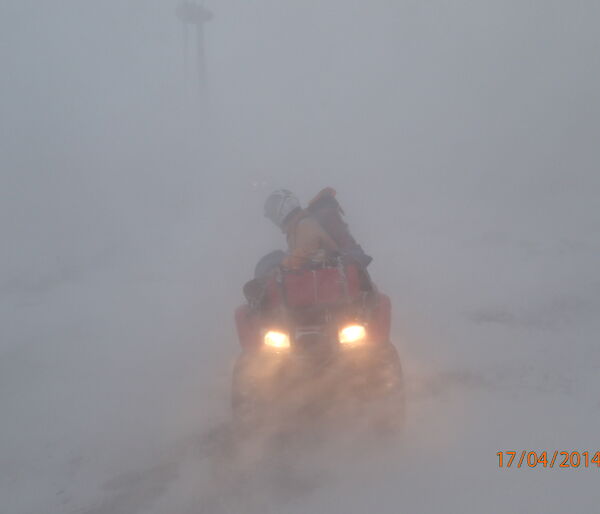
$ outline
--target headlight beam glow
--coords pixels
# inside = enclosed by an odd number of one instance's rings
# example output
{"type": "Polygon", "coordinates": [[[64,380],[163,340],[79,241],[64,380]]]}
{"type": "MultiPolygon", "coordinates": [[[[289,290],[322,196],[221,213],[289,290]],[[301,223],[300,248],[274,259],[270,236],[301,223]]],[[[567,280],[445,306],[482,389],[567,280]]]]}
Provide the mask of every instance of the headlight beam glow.
{"type": "Polygon", "coordinates": [[[364,326],[360,325],[350,325],[343,328],[339,331],[338,337],[341,344],[356,344],[364,342],[366,338],[366,330],[364,326]]]}
{"type": "Polygon", "coordinates": [[[276,331],[268,331],[264,337],[264,344],[270,348],[281,349],[286,349],[290,347],[290,343],[289,336],[284,333],[276,331]]]}

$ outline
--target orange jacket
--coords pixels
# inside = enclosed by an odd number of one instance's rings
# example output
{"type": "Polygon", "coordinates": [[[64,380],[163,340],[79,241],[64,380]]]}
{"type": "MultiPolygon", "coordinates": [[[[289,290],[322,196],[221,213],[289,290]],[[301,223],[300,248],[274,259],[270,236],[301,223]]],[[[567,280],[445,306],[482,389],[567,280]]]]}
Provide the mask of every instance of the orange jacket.
{"type": "Polygon", "coordinates": [[[302,267],[312,260],[317,261],[326,259],[332,253],[338,251],[338,245],[325,231],[316,219],[304,210],[294,216],[287,224],[285,230],[287,238],[289,254],[283,262],[284,267],[290,269],[298,269],[302,267]]]}

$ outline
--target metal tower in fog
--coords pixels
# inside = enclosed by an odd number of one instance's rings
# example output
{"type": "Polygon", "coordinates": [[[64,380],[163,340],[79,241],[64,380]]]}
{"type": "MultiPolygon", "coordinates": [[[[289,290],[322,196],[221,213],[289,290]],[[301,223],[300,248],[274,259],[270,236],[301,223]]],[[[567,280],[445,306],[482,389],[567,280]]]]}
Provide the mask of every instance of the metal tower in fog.
{"type": "Polygon", "coordinates": [[[196,31],[196,63],[199,93],[202,97],[206,94],[207,84],[206,68],[204,46],[204,25],[213,18],[212,12],[196,2],[187,0],[180,3],[176,9],[176,13],[183,25],[184,47],[184,56],[186,75],[188,72],[189,52],[188,37],[189,35],[188,30],[190,27],[196,31]]]}

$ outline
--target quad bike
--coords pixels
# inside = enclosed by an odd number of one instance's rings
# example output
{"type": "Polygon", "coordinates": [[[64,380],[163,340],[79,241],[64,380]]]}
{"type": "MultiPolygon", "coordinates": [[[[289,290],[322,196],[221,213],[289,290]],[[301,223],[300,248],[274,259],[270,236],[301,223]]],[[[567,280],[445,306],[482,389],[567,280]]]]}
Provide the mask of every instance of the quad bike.
{"type": "Polygon", "coordinates": [[[245,433],[263,430],[296,431],[308,424],[323,423],[343,426],[367,423],[372,429],[394,433],[401,428],[404,417],[404,397],[400,359],[390,340],[390,299],[376,289],[362,267],[339,259],[329,265],[294,272],[278,268],[266,278],[249,282],[244,289],[248,302],[236,310],[235,317],[242,353],[236,363],[233,376],[232,399],[234,425],[238,431],[245,433]]]}

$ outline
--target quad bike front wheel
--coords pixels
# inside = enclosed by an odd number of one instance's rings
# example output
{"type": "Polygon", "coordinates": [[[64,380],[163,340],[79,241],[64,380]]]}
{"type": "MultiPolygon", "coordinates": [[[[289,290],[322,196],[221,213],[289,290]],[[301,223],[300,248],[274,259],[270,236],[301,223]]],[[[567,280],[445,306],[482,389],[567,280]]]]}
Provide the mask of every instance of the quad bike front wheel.
{"type": "Polygon", "coordinates": [[[402,367],[397,350],[391,343],[386,343],[374,357],[373,368],[370,374],[372,397],[371,395],[370,415],[371,425],[375,432],[382,435],[399,435],[403,430],[406,418],[406,402],[402,367]]]}

